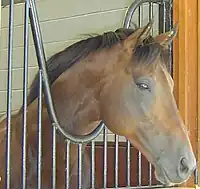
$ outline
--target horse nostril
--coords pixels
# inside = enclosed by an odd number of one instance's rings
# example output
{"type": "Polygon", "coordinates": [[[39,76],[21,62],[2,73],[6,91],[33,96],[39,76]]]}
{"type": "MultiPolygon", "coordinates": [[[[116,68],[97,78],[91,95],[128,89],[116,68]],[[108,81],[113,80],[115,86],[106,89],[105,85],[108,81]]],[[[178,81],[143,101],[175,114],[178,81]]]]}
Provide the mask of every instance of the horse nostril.
{"type": "Polygon", "coordinates": [[[180,177],[184,179],[187,178],[190,172],[190,170],[188,165],[187,160],[184,156],[183,158],[181,158],[178,169],[179,175],[180,177]]]}
{"type": "Polygon", "coordinates": [[[180,172],[185,173],[187,174],[189,170],[187,163],[187,162],[186,158],[182,158],[180,162],[180,172]]]}

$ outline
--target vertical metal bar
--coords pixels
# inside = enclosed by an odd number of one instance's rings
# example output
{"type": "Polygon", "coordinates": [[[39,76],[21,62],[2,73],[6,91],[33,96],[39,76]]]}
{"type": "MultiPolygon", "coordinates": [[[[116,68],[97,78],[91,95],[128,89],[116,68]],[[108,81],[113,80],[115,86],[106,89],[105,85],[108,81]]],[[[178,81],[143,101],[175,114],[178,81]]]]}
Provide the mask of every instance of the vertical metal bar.
{"type": "Polygon", "coordinates": [[[164,24],[164,5],[165,4],[161,3],[159,5],[159,27],[158,25],[159,34],[163,33],[164,31],[163,22],[164,24]]]}
{"type": "MultiPolygon", "coordinates": [[[[172,0],[167,1],[169,2],[164,2],[165,8],[165,31],[169,31],[172,27],[173,23],[171,22],[173,22],[172,18],[173,12],[172,12],[173,10],[172,5],[173,7],[172,0]]],[[[173,53],[172,48],[172,44],[170,44],[169,47],[168,51],[169,55],[169,70],[171,74],[172,76],[173,74],[173,57],[172,59],[173,53]]]]}
{"type": "Polygon", "coordinates": [[[138,151],[138,186],[141,186],[142,182],[141,184],[142,178],[142,161],[141,160],[142,156],[140,151],[138,151]]]}
{"type": "Polygon", "coordinates": [[[194,172],[194,184],[197,185],[198,185],[198,160],[197,163],[197,167],[194,172]]]}
{"type": "Polygon", "coordinates": [[[149,186],[153,185],[152,184],[152,165],[153,164],[149,163],[149,186]]]}
{"type": "MultiPolygon", "coordinates": [[[[173,4],[172,0],[170,0],[169,3],[169,8],[170,6],[169,13],[169,28],[170,30],[173,26],[173,4]]],[[[170,62],[171,67],[170,70],[172,76],[173,78],[173,44],[170,44],[169,50],[170,62]]]]}
{"type": "Polygon", "coordinates": [[[26,139],[27,135],[27,101],[28,83],[28,55],[29,31],[28,21],[29,17],[29,0],[26,0],[25,5],[24,24],[24,63],[23,76],[24,74],[23,81],[23,118],[22,123],[23,121],[22,136],[22,188],[25,189],[26,187],[26,181],[27,167],[26,163],[27,159],[27,143],[26,139]]]}
{"type": "Polygon", "coordinates": [[[149,2],[149,20],[153,19],[152,18],[152,2],[149,2]]]}
{"type": "Polygon", "coordinates": [[[103,179],[103,187],[106,188],[107,188],[107,129],[108,128],[104,127],[104,164],[103,179]]]}
{"type": "Polygon", "coordinates": [[[144,20],[143,16],[144,14],[143,15],[144,11],[143,3],[140,7],[141,10],[140,11],[141,14],[139,15],[140,19],[140,26],[143,26],[144,24],[144,20]]]}
{"type": "MultiPolygon", "coordinates": [[[[142,152],[138,151],[139,155],[138,153],[138,161],[139,159],[138,164],[138,185],[141,186],[141,161],[140,163],[141,159],[141,153],[142,152]]],[[[141,26],[140,18],[141,16],[139,11],[139,13],[139,21],[138,24],[140,28],[141,26]]],[[[140,7],[139,6],[139,8],[140,8],[140,7]]]]}
{"type": "Polygon", "coordinates": [[[92,144],[91,149],[91,188],[95,188],[95,141],[93,140],[92,139],[91,146],[92,144]]]}
{"type": "Polygon", "coordinates": [[[38,97],[39,95],[38,102],[38,148],[37,165],[37,189],[41,189],[41,166],[42,160],[41,162],[42,154],[42,72],[43,71],[39,70],[39,92],[38,97]]]}
{"type": "Polygon", "coordinates": [[[141,27],[142,20],[141,19],[141,12],[144,10],[141,11],[141,5],[142,7],[143,10],[143,3],[142,6],[141,4],[138,8],[138,26],[141,27]]]}
{"type": "Polygon", "coordinates": [[[56,189],[56,128],[57,127],[53,126],[53,131],[52,135],[53,133],[53,137],[52,146],[53,144],[52,149],[52,188],[55,189],[56,189]]]}
{"type": "Polygon", "coordinates": [[[164,1],[163,3],[163,12],[164,10],[163,15],[163,31],[166,32],[166,5],[164,1]]]}
{"type": "Polygon", "coordinates": [[[126,151],[127,156],[127,160],[126,165],[127,163],[127,170],[126,172],[127,176],[126,174],[127,182],[126,180],[127,184],[127,187],[130,187],[130,143],[127,139],[127,149],[126,147],[127,153],[126,151]]]}
{"type": "Polygon", "coordinates": [[[115,188],[118,188],[118,157],[119,143],[119,136],[117,135],[115,135],[115,188]]]}
{"type": "Polygon", "coordinates": [[[8,49],[8,66],[7,85],[7,110],[6,129],[6,189],[10,189],[11,183],[10,184],[11,178],[10,179],[11,164],[11,156],[10,158],[11,150],[11,120],[12,98],[12,76],[13,58],[13,37],[14,13],[14,0],[10,0],[9,15],[9,30],[8,49]]]}
{"type": "MultiPolygon", "coordinates": [[[[36,52],[37,58],[39,63],[41,63],[41,64],[39,64],[40,69],[42,69],[46,66],[45,62],[46,60],[43,46],[41,33],[38,20],[38,16],[35,3],[35,0],[30,0],[30,10],[29,14],[31,26],[36,52]],[[42,63],[42,66],[41,65],[42,63]]],[[[52,136],[52,188],[56,189],[56,129],[55,125],[57,124],[52,123],[53,127],[52,136]]],[[[45,81],[44,84],[48,78],[46,71],[45,74],[43,71],[43,76],[45,81]]],[[[50,112],[49,108],[48,111],[49,112],[50,112]]],[[[46,88],[45,89],[46,91],[46,88]]]]}
{"type": "Polygon", "coordinates": [[[82,143],[78,144],[78,188],[81,189],[82,189],[82,143]]]}
{"type": "Polygon", "coordinates": [[[170,30],[171,29],[172,21],[171,19],[172,15],[172,1],[170,0],[165,2],[164,3],[165,18],[165,32],[170,30]]]}
{"type": "MultiPolygon", "coordinates": [[[[152,184],[152,167],[151,163],[148,163],[149,176],[148,174],[149,178],[149,186],[153,185],[152,184]]],[[[154,17],[153,12],[153,3],[151,2],[149,2],[149,20],[150,20],[154,17]]],[[[152,28],[152,31],[151,32],[153,36],[153,26],[152,28]]]]}
{"type": "Polygon", "coordinates": [[[139,14],[138,19],[138,24],[140,28],[141,25],[141,16],[140,18],[141,12],[141,6],[139,6],[138,9],[138,16],[139,14]]]}
{"type": "Polygon", "coordinates": [[[70,140],[67,140],[66,151],[66,189],[69,189],[70,185],[70,180],[68,179],[70,179],[69,175],[70,167],[70,162],[69,164],[70,160],[70,140]]]}
{"type": "MultiPolygon", "coordinates": [[[[151,2],[149,2],[149,21],[153,19],[154,15],[152,14],[154,14],[153,3],[151,2]]],[[[153,34],[153,31],[154,27],[152,27],[151,34],[153,34]]]]}

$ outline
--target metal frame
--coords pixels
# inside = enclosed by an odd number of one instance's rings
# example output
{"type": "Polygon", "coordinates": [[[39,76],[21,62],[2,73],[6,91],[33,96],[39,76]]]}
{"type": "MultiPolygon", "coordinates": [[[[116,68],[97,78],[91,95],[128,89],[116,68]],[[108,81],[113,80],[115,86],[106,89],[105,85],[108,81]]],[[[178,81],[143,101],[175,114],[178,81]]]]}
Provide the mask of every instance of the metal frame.
{"type": "MultiPolygon", "coordinates": [[[[95,188],[95,166],[94,162],[95,158],[95,144],[94,139],[104,130],[104,162],[103,183],[103,187],[107,188],[107,129],[102,121],[95,130],[86,136],[73,136],[63,130],[63,126],[59,124],[55,111],[51,93],[46,65],[46,60],[41,33],[38,16],[35,3],[35,0],[26,0],[25,3],[24,32],[24,77],[23,84],[24,88],[23,93],[23,123],[22,164],[22,188],[26,189],[26,134],[27,130],[26,125],[27,94],[28,86],[27,87],[28,79],[28,39],[29,35],[28,28],[28,21],[30,20],[33,37],[39,69],[39,77],[38,122],[38,150],[37,169],[38,177],[37,184],[39,189],[41,188],[41,159],[42,155],[41,152],[42,138],[41,131],[42,125],[41,126],[42,95],[43,91],[46,102],[49,116],[51,120],[53,128],[53,141],[52,145],[53,155],[52,153],[53,160],[52,169],[53,167],[52,187],[56,189],[56,134],[58,130],[66,139],[66,146],[67,152],[66,157],[66,188],[69,188],[69,147],[71,142],[78,144],[78,158],[79,156],[78,165],[78,188],[82,187],[81,173],[82,167],[82,145],[91,141],[91,187],[95,188]]],[[[8,58],[8,65],[7,108],[6,138],[6,189],[10,189],[11,187],[10,179],[11,167],[10,163],[11,143],[11,134],[12,130],[11,125],[12,87],[13,48],[13,22],[14,16],[13,12],[14,6],[14,0],[10,0],[9,25],[9,35],[8,58]]],[[[152,10],[153,3],[159,3],[159,31],[162,32],[170,29],[172,25],[171,8],[172,10],[172,2],[167,0],[135,0],[129,8],[128,7],[123,25],[124,28],[129,28],[132,17],[138,7],[140,13],[140,7],[144,3],[149,3],[149,9],[152,10]]],[[[130,162],[130,149],[131,145],[129,141],[127,141],[127,161],[126,182],[128,188],[153,188],[162,187],[162,185],[152,185],[152,165],[149,164],[149,186],[142,186],[141,176],[142,172],[141,152],[138,152],[138,175],[139,173],[138,182],[138,186],[134,187],[131,187],[130,162]]],[[[118,166],[119,140],[118,135],[115,135],[115,187],[118,188],[118,166]]],[[[172,47],[170,47],[170,58],[172,55],[172,47]]],[[[149,19],[152,17],[150,10],[149,19]]],[[[141,24],[139,17],[139,25],[141,24]]],[[[172,65],[170,69],[172,70],[172,65]]]]}

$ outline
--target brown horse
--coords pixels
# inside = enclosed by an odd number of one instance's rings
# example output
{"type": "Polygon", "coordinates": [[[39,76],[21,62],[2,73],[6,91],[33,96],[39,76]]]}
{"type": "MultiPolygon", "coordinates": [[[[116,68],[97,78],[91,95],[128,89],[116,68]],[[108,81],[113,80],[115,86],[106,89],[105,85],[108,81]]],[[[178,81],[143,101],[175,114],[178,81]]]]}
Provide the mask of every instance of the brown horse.
{"type": "MultiPolygon", "coordinates": [[[[86,39],[74,44],[50,58],[47,66],[50,79],[53,100],[54,100],[56,112],[61,125],[67,125],[64,130],[74,135],[86,135],[96,128],[102,120],[113,133],[124,136],[138,149],[142,152],[147,159],[154,165],[156,172],[156,177],[161,183],[169,185],[175,183],[181,183],[187,180],[195,169],[196,163],[186,128],[180,116],[173,94],[173,81],[167,69],[167,48],[176,34],[176,27],[169,32],[153,37],[149,34],[152,24],[148,24],[147,26],[136,30],[128,29],[119,29],[114,32],[110,32],[97,36],[86,39]]],[[[27,151],[28,155],[27,160],[27,178],[28,188],[36,188],[37,162],[37,110],[38,74],[31,87],[31,91],[28,99],[27,116],[27,151]]],[[[51,188],[52,164],[52,127],[49,118],[44,100],[43,99],[42,120],[43,129],[42,146],[42,184],[43,188],[51,188]]],[[[22,112],[21,110],[12,117],[12,146],[11,162],[12,172],[11,177],[12,185],[11,189],[19,189],[21,184],[21,139],[22,112]]],[[[65,141],[61,136],[57,142],[57,188],[61,189],[65,188],[65,141]]],[[[6,123],[5,119],[1,122],[0,129],[0,171],[1,181],[0,188],[4,188],[5,172],[5,127],[6,123]]],[[[72,188],[76,188],[74,180],[77,175],[76,171],[77,161],[77,145],[72,143],[70,155],[70,172],[72,188]]],[[[90,167],[88,156],[85,155],[83,161],[83,188],[89,188],[89,171],[90,167]]]]}

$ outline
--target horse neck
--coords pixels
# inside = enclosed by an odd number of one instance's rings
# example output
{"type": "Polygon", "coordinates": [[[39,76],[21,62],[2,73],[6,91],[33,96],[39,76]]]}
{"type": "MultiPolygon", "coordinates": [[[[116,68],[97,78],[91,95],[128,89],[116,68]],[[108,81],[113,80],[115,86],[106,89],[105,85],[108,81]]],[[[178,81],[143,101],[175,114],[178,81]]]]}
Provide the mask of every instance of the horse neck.
{"type": "Polygon", "coordinates": [[[94,53],[88,56],[87,58],[80,62],[75,64],[69,69],[60,76],[54,83],[52,87],[52,95],[54,102],[57,115],[59,120],[62,125],[64,125],[64,129],[73,134],[79,134],[81,135],[90,133],[98,124],[101,120],[100,119],[100,94],[102,86],[106,84],[106,80],[108,81],[110,76],[111,78],[113,69],[117,67],[113,64],[117,61],[116,52],[112,49],[108,49],[100,52],[94,53]]]}

